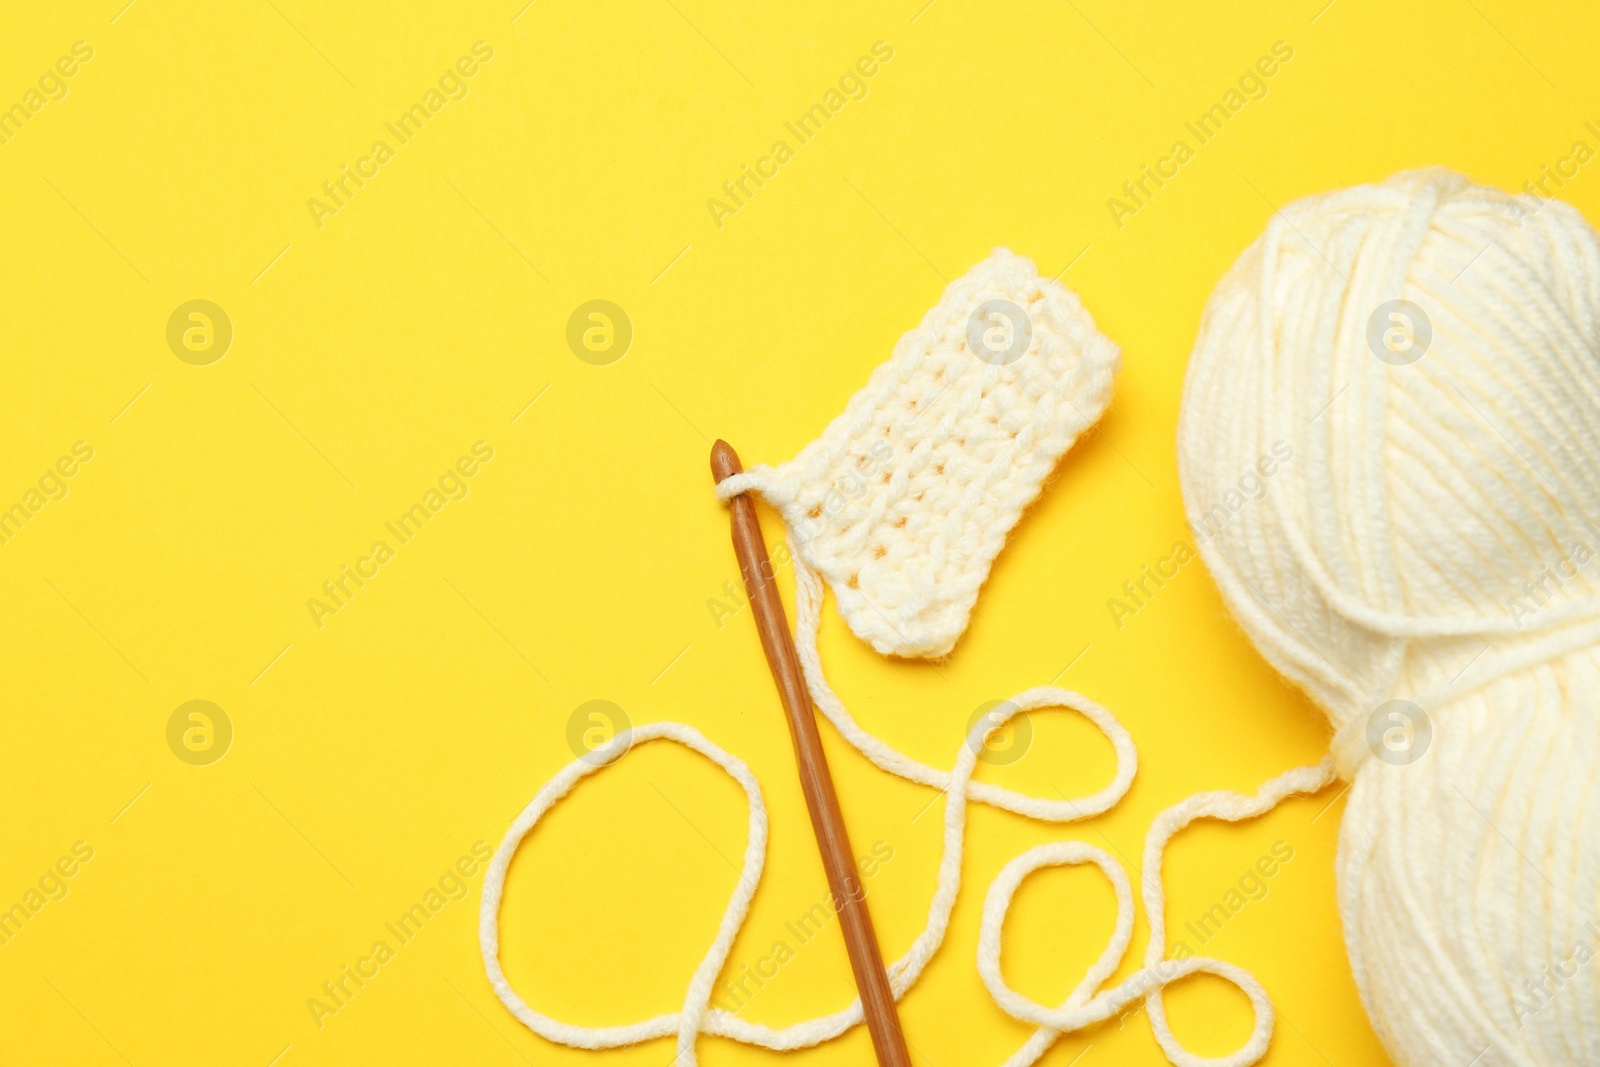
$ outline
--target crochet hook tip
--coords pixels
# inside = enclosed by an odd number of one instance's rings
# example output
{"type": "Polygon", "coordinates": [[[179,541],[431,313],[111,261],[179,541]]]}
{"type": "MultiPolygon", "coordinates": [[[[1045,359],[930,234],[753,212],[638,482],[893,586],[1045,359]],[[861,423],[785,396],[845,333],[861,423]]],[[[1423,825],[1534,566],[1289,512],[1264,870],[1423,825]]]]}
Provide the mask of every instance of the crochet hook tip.
{"type": "Polygon", "coordinates": [[[710,456],[711,467],[715,481],[720,482],[732,475],[742,472],[742,465],[736,452],[726,441],[719,438],[713,445],[710,456]]]}

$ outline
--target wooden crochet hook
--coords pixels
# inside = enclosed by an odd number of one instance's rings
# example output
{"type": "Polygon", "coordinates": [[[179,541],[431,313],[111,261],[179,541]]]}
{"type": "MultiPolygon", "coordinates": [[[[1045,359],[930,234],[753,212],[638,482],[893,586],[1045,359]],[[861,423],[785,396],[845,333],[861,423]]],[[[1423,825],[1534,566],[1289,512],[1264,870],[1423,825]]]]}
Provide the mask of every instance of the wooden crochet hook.
{"type": "MultiPolygon", "coordinates": [[[[730,500],[732,538],[765,654],[786,712],[799,769],[801,784],[831,892],[839,905],[838,915],[879,1067],[912,1067],[892,992],[866,903],[865,896],[819,735],[811,703],[753,503],[747,493],[730,500]]],[[[717,483],[743,470],[734,448],[719,439],[711,451],[711,468],[717,483]]]]}

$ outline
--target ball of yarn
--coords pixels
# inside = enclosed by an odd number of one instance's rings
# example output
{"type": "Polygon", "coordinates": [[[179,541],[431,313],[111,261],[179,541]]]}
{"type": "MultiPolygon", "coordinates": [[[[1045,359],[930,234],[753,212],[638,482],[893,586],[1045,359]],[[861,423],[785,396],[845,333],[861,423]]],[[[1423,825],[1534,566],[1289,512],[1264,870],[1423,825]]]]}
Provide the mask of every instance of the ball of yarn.
{"type": "Polygon", "coordinates": [[[1218,286],[1207,307],[1185,384],[1178,449],[1186,510],[1204,558],[1234,616],[1271,664],[1311,695],[1335,728],[1334,756],[1351,785],[1341,831],[1337,873],[1340,911],[1353,972],[1370,1020],[1398,1065],[1600,1064],[1600,629],[1600,241],[1578,212],[1559,202],[1482,188],[1451,172],[1431,170],[1302,200],[1281,210],[1218,286]]]}

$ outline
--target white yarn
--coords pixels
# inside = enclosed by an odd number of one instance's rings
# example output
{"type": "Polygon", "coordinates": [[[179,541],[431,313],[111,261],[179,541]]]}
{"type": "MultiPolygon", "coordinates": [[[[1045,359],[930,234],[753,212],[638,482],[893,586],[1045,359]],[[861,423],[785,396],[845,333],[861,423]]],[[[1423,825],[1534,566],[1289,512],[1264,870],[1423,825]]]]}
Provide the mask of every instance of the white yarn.
{"type": "MultiPolygon", "coordinates": [[[[1130,734],[1108,709],[1075,692],[1052,687],[1036,687],[1007,700],[995,711],[1008,719],[1017,712],[1050,707],[1070,707],[1087,717],[1113,745],[1117,769],[1109,785],[1092,795],[1074,800],[1037,798],[983,782],[965,782],[963,789],[970,799],[1042,821],[1071,822],[1101,814],[1116,804],[1128,789],[1137,770],[1137,753],[1130,734]]],[[[797,600],[796,647],[813,701],[848,742],[883,770],[917,783],[948,791],[956,772],[945,772],[913,760],[861,728],[827,681],[817,646],[823,593],[820,577],[801,561],[796,568],[797,600]]],[[[982,734],[968,739],[970,748],[982,742],[982,734]]]]}
{"type": "MultiPolygon", "coordinates": [[[[511,825],[486,869],[480,910],[479,939],[489,982],[505,1006],[529,1028],[550,1041],[578,1048],[609,1048],[676,1034],[679,1067],[695,1067],[695,1035],[704,1033],[774,1050],[795,1050],[833,1039],[863,1021],[859,997],[837,1012],[774,1029],[710,1005],[713,983],[744,920],[762,871],[768,818],[759,785],[745,764],[684,723],[655,722],[619,733],[604,750],[573,761],[546,784],[511,825]],[[743,869],[710,948],[694,971],[681,1010],[621,1026],[585,1027],[554,1020],[528,1005],[511,986],[499,962],[499,913],[507,870],[519,846],[544,815],[584,777],[621,759],[632,748],[657,738],[677,742],[711,759],[744,787],[751,811],[743,869]]],[[[1166,959],[1161,861],[1167,840],[1198,817],[1235,821],[1260,815],[1289,794],[1317,791],[1333,778],[1331,759],[1313,767],[1298,768],[1267,783],[1254,798],[1228,792],[1196,795],[1158,815],[1146,838],[1142,894],[1152,930],[1144,967],[1111,990],[1096,992],[1122,959],[1132,933],[1131,893],[1126,875],[1108,854],[1080,842],[1042,846],[1009,863],[991,887],[985,903],[978,954],[979,971],[1002,1011],[1041,1027],[1005,1066],[1028,1067],[1062,1034],[1100,1022],[1142,997],[1158,1043],[1176,1067],[1247,1067],[1265,1052],[1274,1020],[1271,1005],[1258,981],[1238,966],[1208,958],[1166,959]],[[1106,871],[1119,895],[1117,927],[1105,952],[1060,1010],[1035,1004],[1006,987],[999,971],[1000,931],[1016,887],[1026,874],[1045,864],[1092,861],[1106,871]],[[1236,984],[1251,1000],[1256,1020],[1248,1043],[1226,1058],[1205,1060],[1183,1049],[1167,1023],[1160,993],[1164,985],[1198,971],[1210,972],[1236,984]]],[[[915,762],[857,727],[823,676],[814,656],[819,620],[814,599],[799,617],[800,638],[814,655],[803,661],[813,696],[865,755],[891,772],[945,790],[944,844],[926,925],[906,953],[887,968],[896,1000],[913,986],[942,943],[960,887],[967,800],[977,799],[1048,822],[1069,823],[1106,811],[1124,795],[1134,775],[1136,758],[1129,734],[1107,709],[1072,691],[1039,686],[1002,703],[957,752],[953,768],[945,773],[915,762]],[[1111,784],[1089,797],[1048,801],[971,781],[983,737],[1021,712],[1050,707],[1070,707],[1088,717],[1114,746],[1117,768],[1111,784]]],[[[820,578],[800,563],[801,579],[820,594],[820,578]]]]}
{"type": "MultiPolygon", "coordinates": [[[[611,1047],[678,1033],[680,1064],[694,1065],[693,1037],[699,1030],[767,1048],[792,1050],[831,1039],[863,1020],[859,998],[839,1012],[775,1030],[709,1006],[712,983],[743,920],[762,870],[768,819],[758,784],[743,762],[721,750],[688,724],[664,722],[644,725],[618,734],[600,756],[575,760],[545,786],[512,825],[486,870],[480,914],[480,939],[489,980],[506,1006],[536,1033],[558,1043],[587,1048],[611,1047]],[[551,807],[581,778],[615,762],[633,746],[657,738],[671,739],[709,757],[744,786],[750,806],[750,829],[743,870],[713,944],[696,971],[683,1010],[627,1026],[588,1028],[554,1021],[528,1006],[511,988],[498,962],[498,912],[507,868],[519,844],[551,807]]],[[[888,968],[896,998],[913,984],[943,939],[958,889],[966,804],[965,788],[951,792],[945,815],[945,849],[927,925],[908,953],[888,968]]],[[[976,762],[977,748],[963,745],[949,781],[965,786],[976,762]]]]}
{"type": "Polygon", "coordinates": [[[1210,298],[1188,373],[1178,441],[1187,511],[1208,565],[1236,617],[1267,659],[1309,693],[1333,723],[1339,772],[1352,780],[1337,862],[1340,906],[1353,972],[1376,1031],[1397,1064],[1600,1064],[1600,985],[1591,956],[1600,952],[1600,558],[1600,240],[1575,209],[1554,201],[1526,202],[1437,169],[1300,201],[1278,213],[1210,298]],[[1411,363],[1377,358],[1367,336],[1378,306],[1402,298],[1424,311],[1432,341],[1411,363]],[[1374,711],[1397,698],[1421,706],[1433,733],[1426,751],[1371,759],[1374,711]],[[1275,441],[1294,450],[1263,496],[1218,524],[1214,507],[1275,441]]]}
{"type": "Polygon", "coordinates": [[[1071,291],[1038,273],[1031,261],[1001,248],[948,286],[939,303],[909,332],[817,440],[779,468],[756,465],[718,485],[722,500],[755,488],[784,515],[795,551],[832,585],[840,612],[855,633],[885,656],[934,657],[947,654],[965,629],[975,598],[1008,534],[1067,448],[1100,416],[1109,401],[1119,353],[1071,291]]]}
{"type": "MultiPolygon", "coordinates": [[[[1067,446],[1104,411],[1118,354],[1071,292],[1039,276],[1031,263],[1002,249],[957,281],[816,443],[779,468],[756,466],[717,487],[723,500],[756,488],[783,512],[797,553],[797,649],[812,698],[841,734],[878,767],[946,794],[943,851],[925,928],[887,972],[897,1000],[914,984],[943,941],[959,889],[967,803],[977,801],[1046,822],[1069,823],[1106,812],[1126,794],[1138,766],[1133,739],[1111,712],[1080,694],[1052,687],[1032,688],[999,705],[963,744],[948,772],[913,760],[861,728],[826,680],[817,646],[826,575],[850,628],[885,655],[936,656],[948,652],[965,629],[977,592],[1004,540],[1067,446]],[[984,738],[1019,712],[1055,707],[1072,708],[1093,723],[1113,746],[1117,769],[1106,787],[1077,799],[1043,799],[971,779],[984,738]],[[968,330],[1001,329],[1001,343],[978,354],[968,330]]],[[[676,1034],[680,1067],[693,1067],[701,1033],[775,1050],[801,1049],[836,1037],[863,1021],[859,998],[831,1014],[772,1029],[710,1005],[712,987],[747,911],[762,870],[768,823],[759,787],[746,765],[685,724],[657,722],[619,734],[606,749],[572,762],[545,785],[511,826],[486,870],[480,915],[480,939],[487,975],[500,1000],[533,1031],[554,1042],[582,1048],[607,1048],[676,1034]],[[680,743],[716,762],[745,788],[751,811],[743,871],[710,947],[691,977],[682,1008],[638,1023],[590,1028],[557,1021],[532,1008],[512,989],[499,963],[499,912],[507,869],[520,843],[580,779],[619,760],[634,745],[658,739],[680,743]]],[[[1288,794],[1317,791],[1333,778],[1332,759],[1277,776],[1252,797],[1223,791],[1194,796],[1157,816],[1146,839],[1141,892],[1152,930],[1144,967],[1111,989],[1100,990],[1125,954],[1132,932],[1132,892],[1127,876],[1106,853],[1078,841],[1035,848],[1007,865],[990,889],[982,918],[977,967],[1001,1010],[1040,1027],[1006,1067],[1032,1065],[1062,1033],[1090,1027],[1142,998],[1159,1046],[1177,1067],[1245,1067],[1264,1055],[1273,1025],[1272,1005],[1257,980],[1235,965],[1204,957],[1167,959],[1160,863],[1169,838],[1199,817],[1238,821],[1264,813],[1288,794]],[[1049,1009],[1007,988],[1000,972],[1000,932],[1019,882],[1042,865],[1094,862],[1110,877],[1118,897],[1118,920],[1106,950],[1062,1006],[1049,1009]],[[1161,992],[1167,984],[1203,970],[1236,984],[1252,1002],[1256,1021],[1246,1045],[1220,1060],[1197,1057],[1176,1041],[1165,1016],[1161,992]]]]}
{"type": "Polygon", "coordinates": [[[1110,990],[1095,992],[1118,966],[1132,936],[1132,893],[1125,872],[1107,853],[1084,842],[1059,842],[1038,846],[1012,860],[992,882],[984,906],[978,952],[978,970],[993,998],[1009,1015],[1040,1026],[1028,1043],[1007,1061],[1005,1067],[1028,1067],[1064,1032],[1074,1031],[1112,1017],[1133,1001],[1144,997],[1156,1040],[1176,1067],[1244,1067],[1257,1061],[1267,1050],[1275,1016],[1265,990],[1251,974],[1234,964],[1207,957],[1166,958],[1164,895],[1160,874],[1165,846],[1173,835],[1200,817],[1238,821],[1262,815],[1290,794],[1317,792],[1335,778],[1331,757],[1314,766],[1297,768],[1266,783],[1253,798],[1226,791],[1198,794],[1159,814],[1147,835],[1141,889],[1151,928],[1144,967],[1110,990]],[[1019,995],[1006,984],[1000,971],[1001,931],[1014,893],[1027,875],[1042,867],[1093,862],[1109,876],[1117,895],[1117,922],[1110,944],[1061,1006],[1052,1009],[1019,995]],[[1223,1058],[1204,1058],[1191,1053],[1176,1040],[1166,1019],[1162,991],[1167,984],[1200,971],[1219,976],[1239,987],[1250,999],[1256,1020],[1246,1044],[1223,1058]]]}
{"type": "Polygon", "coordinates": [[[746,764],[711,742],[690,725],[660,721],[617,733],[605,750],[571,762],[542,788],[511,826],[486,869],[480,911],[480,943],[489,980],[505,1006],[529,1028],[549,1040],[574,1047],[594,1049],[617,1047],[676,1033],[680,1062],[694,1064],[694,1040],[706,1024],[712,987],[744,919],[762,873],[767,835],[767,814],[758,783],[746,764]],[[498,914],[507,870],[518,845],[546,813],[584,777],[615,762],[635,745],[657,739],[671,740],[707,757],[734,778],[746,792],[750,819],[743,868],[712,944],[694,971],[682,1010],[630,1025],[584,1028],[552,1019],[526,1004],[510,985],[500,966],[498,914]]]}

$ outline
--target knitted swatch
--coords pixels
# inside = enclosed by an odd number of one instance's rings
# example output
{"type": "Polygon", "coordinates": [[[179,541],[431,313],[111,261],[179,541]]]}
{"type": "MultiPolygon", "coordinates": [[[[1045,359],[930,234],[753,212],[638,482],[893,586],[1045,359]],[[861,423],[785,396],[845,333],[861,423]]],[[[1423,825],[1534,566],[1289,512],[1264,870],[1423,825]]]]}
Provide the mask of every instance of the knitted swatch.
{"type": "Polygon", "coordinates": [[[1102,413],[1110,399],[1119,348],[1098,330],[1075,294],[1039,274],[1031,261],[1001,248],[947,287],[940,302],[908,333],[821,437],[776,469],[760,464],[719,484],[722,500],[756,488],[783,514],[797,554],[830,582],[842,617],[856,634],[884,655],[936,657],[949,653],[965,629],[980,588],[1008,534],[1064,452],[1102,413]]]}

